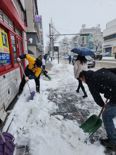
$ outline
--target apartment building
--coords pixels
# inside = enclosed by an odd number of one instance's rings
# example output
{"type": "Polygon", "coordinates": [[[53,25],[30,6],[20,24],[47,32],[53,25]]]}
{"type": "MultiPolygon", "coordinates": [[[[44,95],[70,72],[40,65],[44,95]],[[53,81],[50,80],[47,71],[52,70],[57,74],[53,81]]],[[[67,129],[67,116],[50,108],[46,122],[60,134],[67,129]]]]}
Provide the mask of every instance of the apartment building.
{"type": "Polygon", "coordinates": [[[103,37],[103,33],[101,31],[100,25],[98,25],[95,27],[93,27],[87,28],[85,24],[83,24],[81,29],[80,32],[79,45],[85,47],[87,47],[97,52],[97,51],[101,51],[102,49],[103,37]]]}
{"type": "Polygon", "coordinates": [[[113,56],[113,54],[116,58],[116,19],[115,19],[111,21],[106,24],[106,28],[103,32],[103,37],[104,41],[103,46],[103,52],[105,56],[113,56]]]}
{"type": "Polygon", "coordinates": [[[43,53],[43,36],[42,21],[42,17],[43,16],[39,15],[38,9],[37,0],[25,0],[26,13],[27,19],[27,42],[28,50],[32,51],[36,58],[37,57],[39,57],[37,56],[43,53]]]}

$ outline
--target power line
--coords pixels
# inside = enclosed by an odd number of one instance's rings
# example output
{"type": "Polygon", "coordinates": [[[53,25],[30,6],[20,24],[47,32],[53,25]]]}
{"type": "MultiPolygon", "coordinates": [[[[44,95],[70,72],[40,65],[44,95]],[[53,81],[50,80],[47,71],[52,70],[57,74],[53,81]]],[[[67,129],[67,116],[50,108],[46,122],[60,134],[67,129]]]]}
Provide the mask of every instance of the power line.
{"type": "Polygon", "coordinates": [[[72,34],[58,34],[48,35],[51,36],[57,36],[70,35],[80,35],[80,33],[76,33],[72,34]]]}

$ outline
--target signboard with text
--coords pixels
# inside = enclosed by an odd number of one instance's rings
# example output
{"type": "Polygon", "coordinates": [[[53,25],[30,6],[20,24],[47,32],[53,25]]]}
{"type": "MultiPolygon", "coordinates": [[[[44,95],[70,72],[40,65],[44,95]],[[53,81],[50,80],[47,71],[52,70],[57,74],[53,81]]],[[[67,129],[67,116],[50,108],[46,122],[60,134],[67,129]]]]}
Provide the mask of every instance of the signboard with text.
{"type": "Polygon", "coordinates": [[[6,32],[1,28],[0,29],[0,65],[3,64],[9,64],[10,62],[10,54],[8,40],[8,36],[6,32]]]}

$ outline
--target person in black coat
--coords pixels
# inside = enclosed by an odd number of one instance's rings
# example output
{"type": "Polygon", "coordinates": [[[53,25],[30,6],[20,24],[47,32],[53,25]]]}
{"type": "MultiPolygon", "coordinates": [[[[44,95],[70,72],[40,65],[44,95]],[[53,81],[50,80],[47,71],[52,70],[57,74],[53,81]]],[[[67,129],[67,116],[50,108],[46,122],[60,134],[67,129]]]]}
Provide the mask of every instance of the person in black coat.
{"type": "Polygon", "coordinates": [[[69,55],[68,59],[69,61],[69,63],[70,65],[72,60],[71,55],[69,55]]]}
{"type": "Polygon", "coordinates": [[[86,71],[82,71],[79,76],[79,79],[87,84],[92,95],[95,101],[98,105],[102,107],[105,106],[105,110],[103,111],[102,116],[104,124],[105,129],[106,129],[108,139],[100,139],[101,144],[105,145],[104,146],[116,148],[116,127],[114,121],[115,116],[116,118],[116,75],[115,73],[116,69],[107,69],[103,68],[96,71],[90,71],[92,70],[86,71]],[[104,94],[104,97],[109,100],[106,106],[101,96],[101,94],[104,94]]]}

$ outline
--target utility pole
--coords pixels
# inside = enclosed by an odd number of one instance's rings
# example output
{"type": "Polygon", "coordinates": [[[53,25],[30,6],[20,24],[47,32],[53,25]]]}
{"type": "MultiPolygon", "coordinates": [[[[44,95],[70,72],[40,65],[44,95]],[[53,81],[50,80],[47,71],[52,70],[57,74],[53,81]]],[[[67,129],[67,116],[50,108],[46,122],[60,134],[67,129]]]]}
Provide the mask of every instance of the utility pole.
{"type": "Polygon", "coordinates": [[[54,45],[54,39],[53,30],[52,26],[53,28],[52,23],[49,23],[49,31],[50,45],[50,53],[51,61],[53,59],[54,55],[54,47],[53,49],[54,45]]]}
{"type": "Polygon", "coordinates": [[[49,54],[51,58],[52,61],[52,43],[51,45],[52,41],[51,28],[51,23],[49,23],[49,36],[50,40],[49,49],[49,54]]]}

